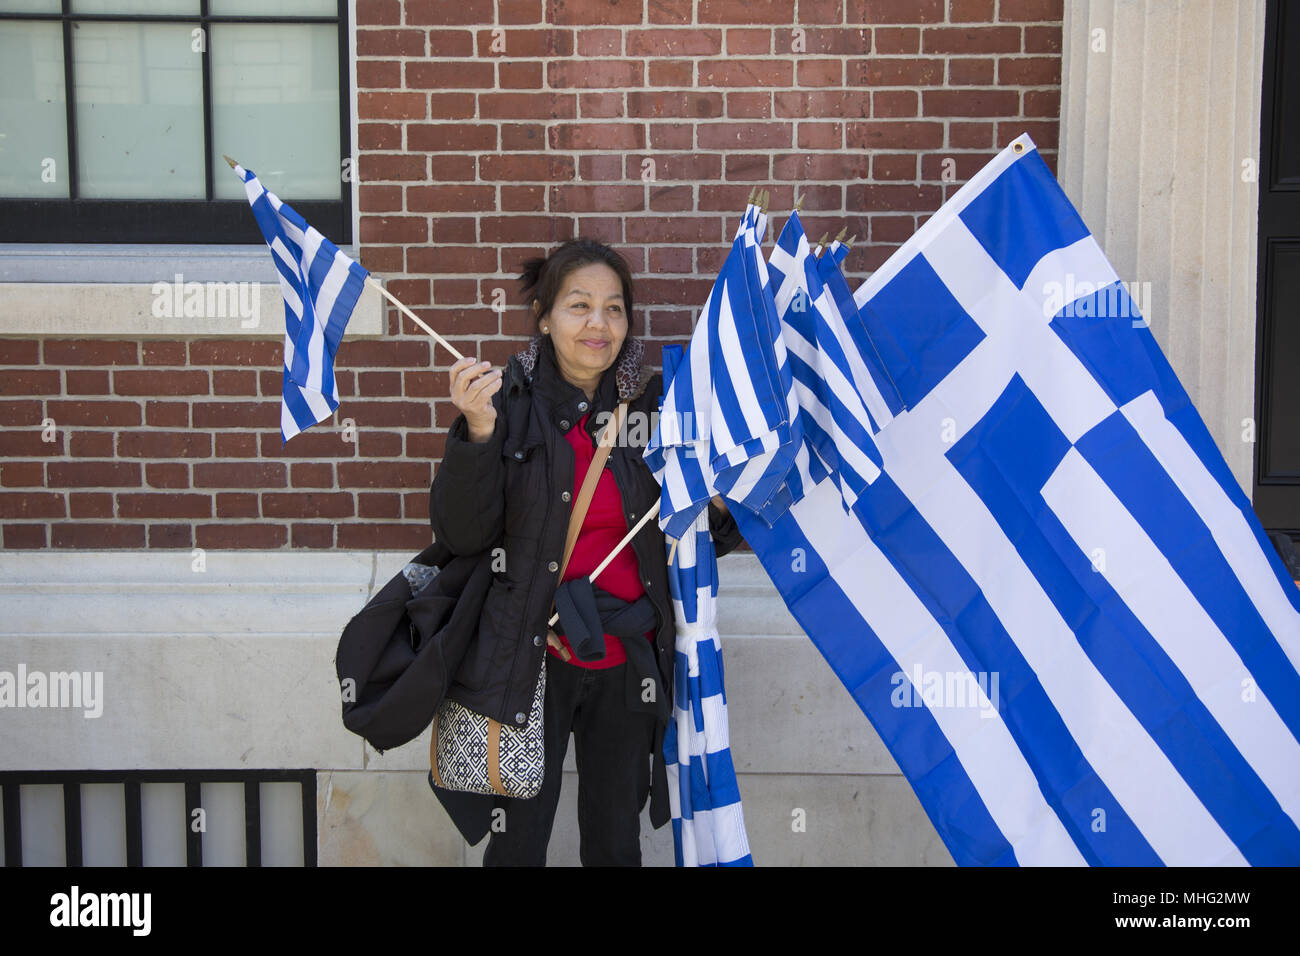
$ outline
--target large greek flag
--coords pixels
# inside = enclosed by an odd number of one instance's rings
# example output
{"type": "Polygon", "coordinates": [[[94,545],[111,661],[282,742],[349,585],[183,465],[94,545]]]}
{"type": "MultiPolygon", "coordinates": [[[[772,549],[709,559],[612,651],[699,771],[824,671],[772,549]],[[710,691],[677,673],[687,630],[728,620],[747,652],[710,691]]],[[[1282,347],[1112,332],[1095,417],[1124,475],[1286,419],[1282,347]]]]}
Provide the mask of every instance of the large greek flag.
{"type": "Polygon", "coordinates": [[[895,412],[873,420],[882,472],[858,492],[846,521],[842,481],[821,480],[770,526],[740,507],[731,511],[792,611],[872,721],[958,864],[1234,865],[1300,864],[1300,597],[1195,409],[1107,259],[1027,137],[1022,135],[963,187],[852,296],[856,312],[833,293],[860,362],[895,412]]]}
{"type": "Polygon", "coordinates": [[[336,351],[369,272],[347,256],[289,206],[264,188],[253,173],[237,165],[233,167],[244,183],[246,194],[260,229],[273,254],[285,302],[286,327],[281,428],[283,441],[331,416],[338,405],[333,369],[336,351]]]}

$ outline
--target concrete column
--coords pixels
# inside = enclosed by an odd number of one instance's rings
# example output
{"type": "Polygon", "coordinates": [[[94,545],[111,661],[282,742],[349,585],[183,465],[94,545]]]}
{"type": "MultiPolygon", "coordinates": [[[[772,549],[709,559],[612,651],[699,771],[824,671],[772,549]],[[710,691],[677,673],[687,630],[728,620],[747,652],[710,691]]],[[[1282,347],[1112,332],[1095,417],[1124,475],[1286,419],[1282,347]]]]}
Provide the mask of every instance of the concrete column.
{"type": "Polygon", "coordinates": [[[1265,0],[1071,0],[1065,4],[1059,179],[1124,281],[1143,283],[1138,305],[1246,494],[1252,492],[1253,430],[1243,423],[1254,416],[1258,196],[1257,177],[1265,0]]]}

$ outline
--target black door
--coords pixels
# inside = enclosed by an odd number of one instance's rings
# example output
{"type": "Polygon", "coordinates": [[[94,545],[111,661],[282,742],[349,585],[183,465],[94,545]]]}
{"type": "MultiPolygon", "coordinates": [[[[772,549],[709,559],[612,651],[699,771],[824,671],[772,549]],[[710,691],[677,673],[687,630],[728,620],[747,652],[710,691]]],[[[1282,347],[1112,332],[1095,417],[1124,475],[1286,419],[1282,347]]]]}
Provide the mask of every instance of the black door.
{"type": "Polygon", "coordinates": [[[1254,508],[1266,530],[1285,532],[1300,540],[1300,4],[1270,0],[1267,4],[1261,111],[1261,142],[1259,180],[1259,262],[1257,292],[1256,424],[1254,508]]]}

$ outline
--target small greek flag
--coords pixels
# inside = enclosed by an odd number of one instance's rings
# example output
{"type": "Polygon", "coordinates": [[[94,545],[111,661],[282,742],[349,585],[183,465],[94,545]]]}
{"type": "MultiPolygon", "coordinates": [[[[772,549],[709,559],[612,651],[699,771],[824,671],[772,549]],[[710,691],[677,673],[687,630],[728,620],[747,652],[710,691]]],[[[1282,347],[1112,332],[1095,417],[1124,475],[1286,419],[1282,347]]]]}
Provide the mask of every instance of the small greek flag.
{"type": "Polygon", "coordinates": [[[839,275],[834,246],[819,259],[813,255],[796,211],[787,221],[773,251],[769,268],[776,311],[781,315],[781,336],[788,352],[803,433],[811,448],[809,481],[801,480],[800,484],[815,483],[828,474],[835,477],[847,509],[879,474],[882,460],[871,436],[894,414],[877,381],[859,358],[848,326],[824,280],[823,271],[827,266],[839,275]]]}
{"type": "Polygon", "coordinates": [[[659,423],[648,444],[644,457],[662,487],[660,523],[667,536],[681,538],[711,497],[718,493],[771,521],[792,499],[785,480],[800,444],[789,370],[780,344],[775,310],[765,287],[765,266],[758,243],[766,218],[752,203],[746,210],[729,253],[703,307],[687,353],[666,392],[659,423]]]}
{"type": "MultiPolygon", "coordinates": [[[[669,581],[676,622],[673,716],[664,737],[664,745],[677,866],[752,866],[739,789],[730,748],[722,648],[717,628],[718,581],[715,550],[709,530],[708,510],[704,508],[681,539],[669,544],[669,581]]],[[[681,346],[664,347],[664,375],[671,379],[681,346]]]]}
{"type": "Polygon", "coordinates": [[[281,428],[283,441],[330,417],[338,406],[333,369],[334,356],[369,273],[310,225],[297,212],[263,187],[254,174],[236,164],[233,168],[244,182],[246,194],[260,229],[273,254],[285,302],[286,327],[281,428]]]}

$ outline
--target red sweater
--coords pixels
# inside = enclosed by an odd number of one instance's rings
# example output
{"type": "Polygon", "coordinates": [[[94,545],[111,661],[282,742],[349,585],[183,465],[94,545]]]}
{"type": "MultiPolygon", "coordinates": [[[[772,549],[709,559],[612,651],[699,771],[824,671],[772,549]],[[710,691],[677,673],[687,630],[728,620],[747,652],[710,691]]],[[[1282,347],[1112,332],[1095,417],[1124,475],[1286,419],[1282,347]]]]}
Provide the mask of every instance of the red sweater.
{"type": "MultiPolygon", "coordinates": [[[[562,580],[566,581],[590,574],[628,531],[621,496],[611,469],[606,467],[602,472],[562,580]]],[[[593,583],[621,600],[633,602],[644,594],[636,555],[630,544],[622,549],[593,583]]],[[[596,449],[586,430],[587,415],[564,435],[574,452],[574,486],[572,494],[575,503],[596,449]]],[[[626,653],[620,638],[605,634],[606,656],[601,660],[584,664],[574,654],[567,663],[583,668],[598,669],[613,667],[626,662],[626,653]]],[[[560,640],[572,656],[573,650],[562,634],[560,640]]],[[[561,658],[559,652],[548,643],[548,653],[561,658]]],[[[646,638],[653,641],[655,633],[646,631],[646,638]]]]}

